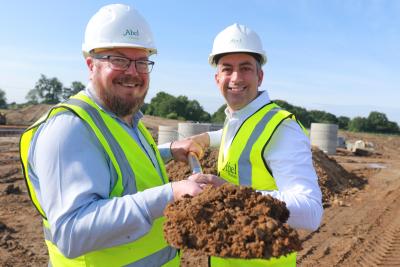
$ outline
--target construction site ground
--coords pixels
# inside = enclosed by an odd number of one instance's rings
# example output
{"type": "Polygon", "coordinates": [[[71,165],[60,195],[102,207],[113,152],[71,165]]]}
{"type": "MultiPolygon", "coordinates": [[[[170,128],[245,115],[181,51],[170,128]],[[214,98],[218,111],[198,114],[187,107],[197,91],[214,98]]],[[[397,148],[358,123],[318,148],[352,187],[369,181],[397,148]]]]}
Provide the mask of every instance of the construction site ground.
{"type": "MultiPolygon", "coordinates": [[[[326,159],[336,162],[352,175],[364,180],[365,184],[351,188],[347,188],[346,192],[332,195],[328,202],[324,203],[325,208],[323,220],[319,229],[311,233],[303,230],[299,231],[303,244],[303,248],[298,254],[297,258],[298,266],[400,266],[400,142],[400,136],[394,136],[340,132],[340,135],[351,141],[362,140],[372,143],[374,152],[366,156],[357,156],[345,150],[339,150],[337,154],[326,159]]],[[[48,256],[44,241],[40,216],[31,204],[21,172],[18,150],[19,135],[0,136],[0,266],[47,266],[48,256]]],[[[148,127],[153,128],[157,125],[165,125],[165,119],[159,119],[152,117],[148,127]]],[[[197,259],[185,259],[187,266],[199,266],[205,263],[197,259]]],[[[337,172],[335,164],[327,164],[326,172],[337,172]]],[[[169,125],[173,124],[172,120],[168,121],[169,125]]]]}

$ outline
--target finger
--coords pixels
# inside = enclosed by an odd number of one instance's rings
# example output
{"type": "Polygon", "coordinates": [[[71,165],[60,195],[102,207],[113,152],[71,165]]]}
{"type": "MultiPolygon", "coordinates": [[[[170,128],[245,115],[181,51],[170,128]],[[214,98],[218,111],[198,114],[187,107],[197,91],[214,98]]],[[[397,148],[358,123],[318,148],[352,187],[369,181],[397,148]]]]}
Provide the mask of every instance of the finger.
{"type": "Polygon", "coordinates": [[[196,182],[197,183],[211,184],[215,184],[216,182],[214,181],[215,179],[213,175],[207,174],[198,174],[195,176],[193,176],[191,180],[196,182]]]}
{"type": "Polygon", "coordinates": [[[202,184],[199,184],[200,188],[204,189],[208,184],[204,183],[200,183],[202,184]]]}
{"type": "Polygon", "coordinates": [[[201,159],[204,155],[204,151],[201,145],[196,142],[192,141],[190,148],[190,152],[192,152],[196,154],[199,159],[201,159]]]}
{"type": "Polygon", "coordinates": [[[187,179],[191,181],[197,182],[198,179],[200,179],[202,174],[201,173],[198,173],[190,175],[187,179]]]}

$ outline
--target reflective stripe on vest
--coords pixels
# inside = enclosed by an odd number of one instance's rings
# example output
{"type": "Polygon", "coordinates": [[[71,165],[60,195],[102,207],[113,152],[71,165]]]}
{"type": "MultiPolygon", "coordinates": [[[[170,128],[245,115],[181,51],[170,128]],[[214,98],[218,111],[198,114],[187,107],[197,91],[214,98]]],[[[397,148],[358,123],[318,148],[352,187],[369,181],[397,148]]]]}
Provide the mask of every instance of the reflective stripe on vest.
{"type": "Polygon", "coordinates": [[[90,252],[76,258],[68,259],[61,253],[53,242],[49,226],[44,213],[40,206],[28,175],[28,154],[31,140],[39,126],[49,118],[61,112],[68,110],[72,112],[89,125],[112,162],[118,177],[110,193],[110,198],[140,191],[167,183],[168,179],[164,165],[155,143],[150,134],[140,121],[138,125],[139,130],[153,149],[163,177],[160,177],[152,162],[139,146],[119,124],[116,120],[100,109],[93,101],[80,92],[67,101],[56,106],[44,117],[24,132],[21,138],[20,146],[21,156],[25,178],[32,201],[43,217],[46,241],[48,247],[50,259],[53,266],[121,266],[131,264],[136,267],[138,263],[150,266],[154,264],[161,265],[168,261],[167,266],[179,266],[179,259],[176,255],[176,250],[168,246],[163,237],[162,226],[164,218],[162,217],[154,221],[151,229],[146,235],[133,242],[110,248],[90,252]]]}
{"type": "MultiPolygon", "coordinates": [[[[229,148],[224,157],[225,141],[227,129],[227,124],[224,128],[219,152],[218,163],[218,170],[219,176],[233,184],[250,186],[256,190],[278,190],[277,186],[270,170],[264,159],[264,152],[271,139],[272,135],[283,121],[289,118],[296,120],[293,114],[281,109],[276,103],[269,103],[261,108],[244,121],[235,135],[229,148]]],[[[239,259],[229,258],[211,257],[210,262],[211,266],[291,266],[296,266],[296,253],[292,253],[285,256],[268,260],[260,259],[239,259]]]]}

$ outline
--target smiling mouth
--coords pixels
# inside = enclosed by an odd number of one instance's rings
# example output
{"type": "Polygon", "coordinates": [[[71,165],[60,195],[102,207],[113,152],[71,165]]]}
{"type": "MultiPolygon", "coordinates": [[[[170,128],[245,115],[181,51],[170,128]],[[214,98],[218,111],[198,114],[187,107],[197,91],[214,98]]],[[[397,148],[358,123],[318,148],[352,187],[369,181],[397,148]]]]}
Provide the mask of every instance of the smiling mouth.
{"type": "Polygon", "coordinates": [[[126,75],[126,76],[119,77],[119,78],[115,80],[115,84],[116,84],[123,87],[132,88],[138,88],[142,86],[144,81],[137,77],[134,77],[126,75]]]}
{"type": "Polygon", "coordinates": [[[131,83],[117,82],[118,85],[125,87],[133,88],[141,86],[141,84],[139,83],[131,83]]]}
{"type": "Polygon", "coordinates": [[[115,80],[115,84],[122,87],[129,88],[140,88],[143,84],[142,82],[136,79],[132,80],[132,79],[129,80],[125,79],[121,79],[116,81],[115,80]]]}
{"type": "Polygon", "coordinates": [[[244,91],[247,87],[228,87],[228,90],[232,92],[240,92],[244,91]]]}

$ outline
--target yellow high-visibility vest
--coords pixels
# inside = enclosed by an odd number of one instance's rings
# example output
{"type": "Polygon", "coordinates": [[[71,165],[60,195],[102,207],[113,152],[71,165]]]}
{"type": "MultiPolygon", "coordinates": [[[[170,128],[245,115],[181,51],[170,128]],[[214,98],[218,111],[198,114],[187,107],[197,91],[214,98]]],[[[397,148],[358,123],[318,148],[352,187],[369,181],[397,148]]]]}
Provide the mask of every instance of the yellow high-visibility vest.
{"type": "MultiPolygon", "coordinates": [[[[260,109],[243,122],[235,136],[225,156],[224,157],[225,139],[228,126],[224,127],[219,151],[218,164],[218,176],[233,184],[250,186],[256,190],[278,190],[277,186],[270,170],[264,159],[264,152],[278,126],[286,119],[292,119],[297,121],[292,113],[282,110],[279,106],[274,103],[269,103],[260,109]]],[[[211,257],[210,262],[212,267],[227,266],[296,266],[296,252],[277,258],[272,258],[268,260],[260,259],[239,259],[231,258],[211,257]]],[[[306,132],[303,126],[298,122],[304,131],[306,132]]]]}
{"type": "MultiPolygon", "coordinates": [[[[39,203],[34,189],[28,174],[28,153],[32,139],[39,126],[48,119],[61,112],[70,111],[88,124],[109,157],[118,177],[110,193],[110,198],[125,195],[124,179],[134,179],[137,192],[150,188],[168,183],[168,177],[162,160],[156,145],[151,135],[141,121],[138,125],[139,130],[153,149],[163,177],[161,177],[146,154],[121,126],[117,121],[101,109],[88,97],[81,92],[66,101],[57,105],[22,134],[20,144],[20,152],[24,175],[32,202],[43,218],[46,242],[52,266],[121,266],[133,263],[146,258],[159,257],[157,253],[169,247],[163,236],[162,226],[164,221],[163,217],[157,219],[148,233],[142,237],[130,243],[90,252],[75,258],[66,258],[52,241],[49,225],[45,214],[39,203]]],[[[179,255],[171,255],[169,259],[165,259],[164,266],[179,266],[179,255]]]]}

